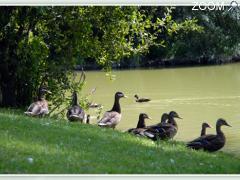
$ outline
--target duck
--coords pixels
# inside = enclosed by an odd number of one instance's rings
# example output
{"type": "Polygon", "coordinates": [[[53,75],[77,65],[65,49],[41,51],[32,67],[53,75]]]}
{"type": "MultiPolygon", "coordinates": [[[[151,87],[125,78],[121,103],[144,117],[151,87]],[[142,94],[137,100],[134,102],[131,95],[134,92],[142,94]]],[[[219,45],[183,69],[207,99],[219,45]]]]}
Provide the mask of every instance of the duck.
{"type": "Polygon", "coordinates": [[[72,94],[72,101],[71,106],[68,110],[66,115],[69,121],[71,122],[80,121],[81,123],[83,122],[85,117],[85,113],[82,107],[79,106],[78,101],[77,93],[75,90],[72,94]]]}
{"type": "Polygon", "coordinates": [[[164,140],[173,139],[173,137],[177,134],[178,128],[177,122],[176,122],[174,118],[182,119],[178,114],[177,112],[173,111],[171,111],[168,116],[168,121],[165,123],[160,123],[159,125],[151,126],[149,127],[147,131],[144,132],[144,133],[146,136],[154,141],[158,140],[159,139],[164,140]]]}
{"type": "Polygon", "coordinates": [[[169,117],[168,113],[163,113],[161,117],[161,121],[158,123],[154,125],[148,126],[147,127],[147,128],[151,128],[157,126],[161,126],[159,125],[167,123],[167,121],[169,117]]]}
{"type": "Polygon", "coordinates": [[[134,97],[136,98],[136,102],[140,102],[138,103],[144,102],[148,102],[152,100],[148,98],[139,98],[139,97],[136,93],[134,97]]]}
{"type": "Polygon", "coordinates": [[[29,116],[35,116],[42,117],[47,114],[49,113],[48,105],[48,101],[44,97],[46,93],[51,94],[51,93],[47,88],[46,86],[40,86],[38,90],[37,99],[36,101],[32,103],[24,113],[25,114],[29,116]]]}
{"type": "Polygon", "coordinates": [[[90,124],[90,115],[88,113],[87,117],[86,124],[90,124]]]}
{"type": "Polygon", "coordinates": [[[140,136],[144,136],[144,131],[148,129],[146,129],[145,119],[152,119],[145,113],[140,113],[138,123],[136,127],[137,128],[132,128],[127,130],[128,133],[132,133],[132,134],[140,136]]]}
{"type": "Polygon", "coordinates": [[[203,124],[202,122],[202,127],[200,136],[202,136],[206,135],[206,128],[211,128],[211,127],[208,123],[204,122],[203,124]]]}
{"type": "Polygon", "coordinates": [[[105,112],[105,113],[101,119],[98,123],[98,126],[101,127],[107,127],[115,129],[116,125],[121,121],[121,112],[120,101],[119,103],[120,98],[128,98],[121,92],[116,92],[114,98],[114,102],[113,106],[111,110],[105,112]]]}
{"type": "Polygon", "coordinates": [[[219,118],[216,123],[216,133],[215,135],[211,134],[201,136],[198,138],[188,143],[187,142],[187,147],[196,150],[202,150],[210,152],[214,152],[219,150],[224,147],[226,140],[225,136],[221,129],[221,128],[223,125],[231,127],[224,118],[219,118]]]}

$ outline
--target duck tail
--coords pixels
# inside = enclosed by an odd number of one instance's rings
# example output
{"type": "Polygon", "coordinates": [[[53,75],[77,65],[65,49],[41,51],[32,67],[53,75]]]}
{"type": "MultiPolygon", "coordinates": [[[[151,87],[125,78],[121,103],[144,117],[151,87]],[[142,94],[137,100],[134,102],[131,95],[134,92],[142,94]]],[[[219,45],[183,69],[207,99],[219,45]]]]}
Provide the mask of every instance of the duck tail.
{"type": "Polygon", "coordinates": [[[25,112],[23,113],[29,116],[32,116],[33,114],[33,113],[29,111],[25,111],[27,112],[25,112]]]}

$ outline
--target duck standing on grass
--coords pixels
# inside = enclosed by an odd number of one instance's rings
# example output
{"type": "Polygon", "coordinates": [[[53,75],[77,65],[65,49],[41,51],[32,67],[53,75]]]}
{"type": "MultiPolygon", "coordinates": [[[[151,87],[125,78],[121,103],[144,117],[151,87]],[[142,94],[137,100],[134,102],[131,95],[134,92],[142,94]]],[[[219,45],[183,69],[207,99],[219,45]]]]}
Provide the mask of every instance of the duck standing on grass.
{"type": "Polygon", "coordinates": [[[145,136],[144,133],[144,131],[148,130],[146,128],[145,119],[151,119],[147,114],[143,113],[142,112],[139,116],[139,118],[138,123],[136,128],[132,128],[127,131],[127,132],[131,133],[135,135],[141,136],[145,136]]]}
{"type": "Polygon", "coordinates": [[[147,131],[144,132],[147,137],[155,141],[159,139],[163,140],[168,139],[173,139],[173,137],[177,134],[178,128],[178,126],[174,118],[177,118],[182,119],[175,111],[171,111],[168,116],[168,120],[169,119],[167,123],[162,123],[159,125],[154,126],[150,126],[147,131]]]}
{"type": "Polygon", "coordinates": [[[204,135],[188,143],[187,142],[187,147],[193,149],[197,150],[201,150],[201,149],[205,151],[213,152],[218,150],[224,147],[226,139],[224,134],[221,129],[221,125],[222,127],[223,125],[231,127],[224,119],[221,118],[217,120],[216,127],[216,135],[210,135],[212,134],[206,135],[204,135]]]}
{"type": "Polygon", "coordinates": [[[138,98],[140,97],[136,94],[134,97],[136,98],[136,102],[142,103],[143,102],[148,102],[152,100],[148,98],[138,98]]]}
{"type": "Polygon", "coordinates": [[[121,92],[116,92],[115,94],[115,98],[113,106],[111,110],[106,112],[105,113],[102,118],[98,123],[98,126],[103,127],[109,127],[115,129],[116,125],[121,121],[121,109],[120,104],[119,102],[120,98],[127,97],[121,92]]]}
{"type": "Polygon", "coordinates": [[[51,93],[45,86],[41,86],[38,91],[37,100],[37,101],[31,104],[28,108],[26,112],[24,112],[26,115],[31,116],[37,116],[41,117],[49,113],[48,104],[47,99],[46,101],[44,97],[46,93],[52,94],[51,93]]]}
{"type": "Polygon", "coordinates": [[[83,109],[78,105],[77,93],[75,90],[72,95],[72,102],[71,106],[68,110],[66,115],[68,119],[70,122],[79,121],[82,123],[85,117],[85,113],[83,109]]]}

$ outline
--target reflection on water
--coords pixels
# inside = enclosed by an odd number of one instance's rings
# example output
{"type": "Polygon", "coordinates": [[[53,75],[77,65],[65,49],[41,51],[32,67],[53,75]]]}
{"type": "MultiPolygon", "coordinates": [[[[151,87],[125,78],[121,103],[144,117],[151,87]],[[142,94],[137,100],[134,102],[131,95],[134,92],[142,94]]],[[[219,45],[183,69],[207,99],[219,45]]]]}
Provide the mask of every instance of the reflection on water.
{"type": "MultiPolygon", "coordinates": [[[[104,104],[103,112],[112,108],[114,92],[121,91],[129,97],[128,99],[121,99],[122,113],[122,120],[116,128],[123,131],[131,127],[135,127],[137,123],[139,113],[144,112],[150,115],[153,119],[146,122],[146,124],[153,124],[159,121],[162,113],[174,110],[178,112],[180,116],[184,118],[183,120],[178,120],[179,130],[175,138],[176,140],[187,141],[199,136],[201,124],[204,120],[214,127],[217,119],[221,117],[226,119],[233,128],[223,127],[227,139],[227,143],[223,150],[238,153],[240,134],[240,70],[240,64],[230,64],[232,65],[183,68],[144,70],[135,70],[117,71],[113,72],[116,76],[116,81],[111,81],[106,77],[104,72],[99,72],[91,71],[86,73],[87,77],[86,82],[85,92],[89,92],[91,88],[98,87],[95,93],[91,98],[94,102],[104,104]],[[142,97],[149,97],[153,101],[145,103],[136,103],[134,97],[135,93],[142,97]]],[[[215,129],[208,129],[208,133],[215,133],[215,129]]],[[[94,116],[95,114],[94,109],[88,112],[94,116]]],[[[91,121],[96,124],[96,119],[91,121]]]]}

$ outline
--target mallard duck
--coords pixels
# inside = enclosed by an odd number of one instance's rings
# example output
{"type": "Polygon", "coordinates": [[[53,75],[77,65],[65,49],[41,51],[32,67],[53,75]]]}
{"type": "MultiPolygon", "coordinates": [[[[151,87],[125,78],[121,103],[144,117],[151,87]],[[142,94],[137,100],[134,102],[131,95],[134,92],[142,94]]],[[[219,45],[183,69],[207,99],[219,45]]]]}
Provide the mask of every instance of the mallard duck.
{"type": "Polygon", "coordinates": [[[211,128],[211,126],[207,123],[203,122],[205,123],[202,123],[202,128],[200,136],[202,136],[206,135],[206,128],[211,128]]]}
{"type": "Polygon", "coordinates": [[[155,140],[160,139],[164,140],[165,139],[171,139],[177,134],[178,128],[177,124],[174,118],[177,118],[182,119],[175,111],[171,111],[168,116],[168,120],[169,119],[167,123],[161,123],[158,125],[149,127],[147,131],[144,132],[147,137],[155,141],[155,140]]]}
{"type": "Polygon", "coordinates": [[[160,126],[162,124],[167,123],[167,121],[169,117],[169,115],[167,113],[163,113],[161,117],[161,121],[158,123],[154,125],[148,126],[146,127],[148,128],[157,127],[155,126],[160,126]]]}
{"type": "Polygon", "coordinates": [[[45,86],[41,86],[38,91],[37,100],[37,101],[31,104],[28,108],[26,112],[23,112],[27,115],[32,116],[37,116],[41,117],[49,113],[48,104],[47,99],[46,101],[44,97],[46,93],[52,94],[51,93],[45,86]]]}
{"type": "Polygon", "coordinates": [[[90,124],[90,115],[88,113],[87,117],[86,124],[90,124]]]}
{"type": "Polygon", "coordinates": [[[121,109],[120,104],[119,102],[120,98],[127,97],[121,92],[116,92],[115,94],[115,98],[114,103],[112,109],[106,112],[105,113],[102,118],[98,123],[98,126],[103,127],[109,127],[115,129],[116,125],[120,122],[121,118],[121,109]]]}
{"type": "Polygon", "coordinates": [[[139,103],[144,102],[148,102],[152,100],[148,98],[138,98],[140,97],[136,94],[134,97],[136,98],[136,102],[141,102],[139,103]]]}
{"type": "Polygon", "coordinates": [[[205,151],[213,152],[218,150],[222,148],[225,144],[226,139],[224,134],[221,129],[221,125],[222,127],[223,125],[231,127],[224,119],[221,118],[217,120],[216,125],[216,135],[208,134],[209,135],[204,135],[188,143],[187,142],[187,147],[193,149],[197,150],[201,150],[201,149],[205,151]]]}
{"type": "Polygon", "coordinates": [[[71,122],[78,121],[83,122],[83,121],[85,117],[85,113],[83,109],[78,105],[77,93],[75,90],[72,95],[72,101],[71,106],[68,110],[66,115],[69,121],[71,122]]]}
{"type": "Polygon", "coordinates": [[[136,128],[132,128],[127,131],[127,132],[137,135],[144,136],[144,131],[148,129],[144,128],[146,127],[145,123],[145,119],[151,119],[147,114],[143,113],[142,112],[139,116],[138,124],[137,124],[136,128]]]}

